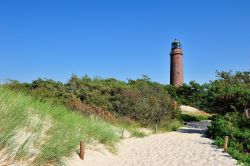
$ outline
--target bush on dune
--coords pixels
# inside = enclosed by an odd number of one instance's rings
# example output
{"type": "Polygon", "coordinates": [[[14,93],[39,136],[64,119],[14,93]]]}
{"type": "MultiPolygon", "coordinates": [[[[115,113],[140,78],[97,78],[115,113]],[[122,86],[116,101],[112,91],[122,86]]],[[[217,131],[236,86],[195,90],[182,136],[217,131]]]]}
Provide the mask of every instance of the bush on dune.
{"type": "Polygon", "coordinates": [[[183,84],[183,86],[177,87],[175,87],[171,85],[166,85],[165,87],[168,92],[171,96],[173,98],[179,103],[183,105],[186,105],[198,108],[205,110],[207,110],[206,103],[207,105],[207,99],[206,101],[207,93],[207,86],[206,84],[202,85],[199,84],[194,81],[190,81],[189,84],[183,84]]]}
{"type": "Polygon", "coordinates": [[[250,108],[250,72],[236,72],[234,75],[230,72],[218,72],[219,80],[214,81],[209,85],[208,92],[208,108],[217,113],[218,115],[214,117],[212,121],[212,125],[208,131],[208,136],[216,140],[215,143],[220,146],[224,145],[223,144],[223,136],[229,136],[229,148],[228,152],[233,157],[247,165],[249,165],[250,161],[250,119],[247,119],[244,113],[244,108],[250,108]]]}
{"type": "Polygon", "coordinates": [[[74,75],[73,75],[67,83],[65,84],[51,80],[43,79],[34,80],[31,84],[25,83],[18,83],[17,81],[13,81],[6,85],[9,88],[16,90],[21,90],[33,96],[39,96],[41,100],[48,99],[56,103],[65,105],[69,108],[86,115],[96,115],[104,119],[112,122],[117,118],[121,119],[126,118],[140,122],[142,125],[155,123],[159,124],[163,121],[177,118],[178,111],[174,110],[172,103],[173,101],[164,86],[158,83],[152,82],[146,75],[141,79],[133,80],[129,80],[128,83],[111,78],[107,79],[96,78],[92,79],[87,76],[80,78],[74,75]]]}
{"type": "Polygon", "coordinates": [[[115,97],[117,97],[113,105],[115,112],[122,116],[128,117],[135,120],[140,122],[144,125],[155,124],[161,124],[177,117],[178,113],[178,110],[175,110],[172,99],[168,93],[164,88],[164,87],[159,84],[151,82],[145,78],[134,81],[129,81],[130,88],[124,91],[120,94],[115,97]]]}
{"type": "Polygon", "coordinates": [[[234,74],[231,72],[218,72],[218,75],[219,79],[214,81],[209,84],[207,92],[207,97],[208,103],[207,107],[212,111],[218,113],[224,114],[228,112],[235,112],[239,111],[239,112],[243,113],[244,108],[250,108],[250,72],[237,72],[234,74]]]}
{"type": "Polygon", "coordinates": [[[209,128],[207,133],[209,137],[215,139],[215,142],[218,146],[223,147],[224,142],[224,138],[225,136],[229,136],[229,142],[228,146],[229,146],[228,152],[235,158],[240,161],[246,164],[249,164],[250,162],[250,120],[240,113],[227,113],[226,115],[222,116],[218,116],[214,117],[212,121],[212,125],[209,128]]]}
{"type": "Polygon", "coordinates": [[[214,113],[225,114],[228,112],[233,112],[242,111],[246,108],[250,108],[250,72],[238,72],[234,73],[230,72],[217,72],[218,79],[205,84],[201,85],[193,81],[180,87],[175,87],[168,85],[165,87],[168,91],[172,98],[178,101],[180,104],[193,106],[204,110],[210,112],[214,113]]]}

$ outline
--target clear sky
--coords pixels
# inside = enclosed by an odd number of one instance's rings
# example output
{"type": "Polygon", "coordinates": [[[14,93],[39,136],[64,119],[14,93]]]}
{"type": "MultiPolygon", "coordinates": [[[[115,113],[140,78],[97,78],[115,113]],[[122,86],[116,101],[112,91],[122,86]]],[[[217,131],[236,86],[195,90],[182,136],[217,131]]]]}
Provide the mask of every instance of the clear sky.
{"type": "Polygon", "coordinates": [[[87,74],[92,77],[99,76],[104,78],[111,77],[123,80],[140,78],[143,74],[151,76],[152,80],[166,84],[169,83],[170,46],[175,37],[182,42],[184,54],[184,78],[186,83],[192,80],[202,83],[215,79],[215,70],[222,70],[245,71],[250,69],[250,0],[244,0],[163,0],[80,0],[0,0],[0,80],[12,79],[29,82],[40,77],[63,81],[67,81],[72,74],[76,74],[80,76],[87,74]]]}

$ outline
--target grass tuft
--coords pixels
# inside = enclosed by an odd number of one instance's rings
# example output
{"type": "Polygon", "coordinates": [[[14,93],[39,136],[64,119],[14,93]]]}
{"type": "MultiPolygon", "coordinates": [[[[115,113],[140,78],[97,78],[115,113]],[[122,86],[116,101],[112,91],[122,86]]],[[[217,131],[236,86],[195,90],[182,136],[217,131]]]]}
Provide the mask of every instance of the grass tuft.
{"type": "Polygon", "coordinates": [[[177,131],[182,125],[182,123],[180,121],[176,120],[171,120],[171,121],[167,123],[162,127],[164,129],[162,130],[169,131],[177,131]]]}

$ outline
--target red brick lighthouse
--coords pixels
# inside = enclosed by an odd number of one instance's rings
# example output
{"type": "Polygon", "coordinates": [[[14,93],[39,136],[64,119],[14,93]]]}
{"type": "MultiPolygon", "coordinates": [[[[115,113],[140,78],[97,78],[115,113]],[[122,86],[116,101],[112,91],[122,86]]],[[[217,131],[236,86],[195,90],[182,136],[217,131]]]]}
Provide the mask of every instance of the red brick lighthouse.
{"type": "Polygon", "coordinates": [[[170,57],[171,57],[170,74],[170,84],[177,87],[183,85],[183,55],[182,51],[181,44],[178,40],[175,39],[172,43],[170,57]]]}

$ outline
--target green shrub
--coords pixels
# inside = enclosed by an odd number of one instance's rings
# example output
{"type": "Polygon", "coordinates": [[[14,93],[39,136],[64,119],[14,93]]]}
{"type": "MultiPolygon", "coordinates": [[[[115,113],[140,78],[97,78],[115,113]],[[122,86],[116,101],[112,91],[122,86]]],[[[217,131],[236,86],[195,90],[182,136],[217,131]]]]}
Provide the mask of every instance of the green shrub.
{"type": "Polygon", "coordinates": [[[173,109],[173,101],[167,91],[159,84],[150,82],[146,80],[138,80],[136,81],[129,82],[131,88],[124,90],[121,94],[117,94],[115,102],[113,102],[113,106],[114,110],[118,115],[128,117],[139,122],[144,125],[155,124],[160,124],[164,121],[168,121],[168,120],[176,118],[178,111],[173,109]]]}
{"type": "Polygon", "coordinates": [[[207,110],[207,106],[206,108],[207,102],[207,86],[206,84],[202,85],[199,84],[194,81],[190,81],[189,84],[183,84],[183,86],[177,87],[175,87],[171,85],[166,85],[165,88],[171,96],[173,98],[179,103],[183,105],[187,105],[191,106],[205,110],[207,110]]]}
{"type": "Polygon", "coordinates": [[[217,113],[225,114],[228,112],[242,111],[246,108],[250,108],[250,71],[246,72],[234,72],[236,73],[228,72],[217,72],[218,79],[214,81],[209,81],[211,82],[201,85],[193,81],[180,87],[175,87],[168,85],[165,87],[171,96],[181,104],[193,106],[210,112],[217,113]]]}
{"type": "Polygon", "coordinates": [[[182,114],[181,113],[180,118],[181,120],[186,122],[195,121],[208,120],[208,117],[207,116],[197,115],[182,114]]]}
{"type": "Polygon", "coordinates": [[[166,131],[177,131],[182,125],[183,124],[179,121],[177,120],[173,120],[171,121],[170,121],[165,124],[164,123],[163,129],[166,131]]]}
{"type": "Polygon", "coordinates": [[[133,130],[131,134],[133,135],[133,136],[138,138],[145,137],[147,135],[145,133],[140,131],[134,130],[134,132],[133,130]]]}
{"type": "Polygon", "coordinates": [[[224,116],[220,115],[212,118],[212,125],[208,128],[208,132],[207,133],[209,137],[215,139],[215,144],[216,144],[221,147],[223,146],[224,140],[223,140],[225,136],[229,136],[229,143],[228,145],[229,149],[228,151],[231,156],[242,162],[249,165],[250,161],[250,120],[248,119],[240,113],[228,113],[224,116]]]}
{"type": "Polygon", "coordinates": [[[236,111],[242,112],[245,108],[249,108],[250,106],[250,72],[238,72],[234,73],[230,72],[217,72],[217,75],[218,79],[207,84],[207,91],[206,89],[207,94],[206,101],[207,99],[206,106],[210,111],[217,113],[224,114],[228,112],[238,112],[236,111]]]}

